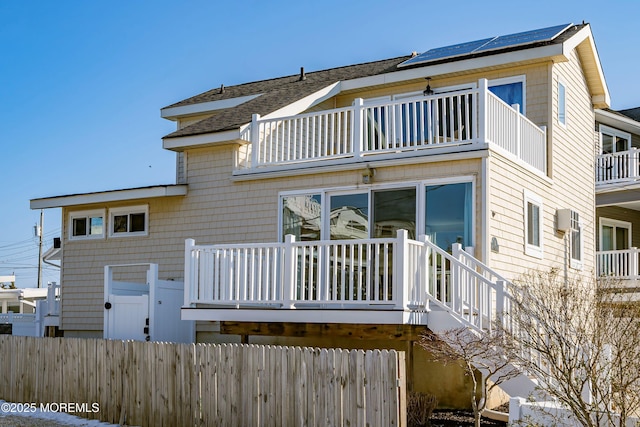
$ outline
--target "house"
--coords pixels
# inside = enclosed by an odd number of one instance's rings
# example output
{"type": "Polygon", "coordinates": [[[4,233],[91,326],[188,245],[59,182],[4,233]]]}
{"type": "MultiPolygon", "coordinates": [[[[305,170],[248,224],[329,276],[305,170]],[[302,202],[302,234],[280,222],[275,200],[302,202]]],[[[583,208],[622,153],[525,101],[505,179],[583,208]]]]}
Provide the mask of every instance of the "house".
{"type": "Polygon", "coordinates": [[[596,155],[596,226],[597,272],[600,279],[617,292],[631,293],[634,300],[638,300],[638,279],[640,275],[638,263],[638,248],[640,244],[640,197],[637,192],[640,187],[640,158],[639,154],[640,142],[640,108],[617,111],[607,109],[596,109],[596,131],[599,137],[596,155]]]}
{"type": "Polygon", "coordinates": [[[69,337],[102,337],[109,301],[105,301],[104,266],[123,265],[122,280],[144,279],[146,263],[158,264],[161,279],[184,281],[183,319],[197,322],[197,340],[328,346],[394,348],[407,351],[410,388],[439,394],[441,405],[467,406],[465,380],[455,368],[433,367],[413,344],[426,325],[434,331],[462,323],[482,330],[502,302],[500,284],[533,269],[566,268],[573,275],[593,275],[596,255],[594,155],[597,144],[594,111],[609,108],[609,95],[589,24],[567,24],[429,50],[423,53],[312,72],[305,71],[278,78],[213,89],[161,109],[162,117],[176,122],[177,130],[163,138],[163,148],[176,152],[176,184],[31,199],[32,209],[62,208],[61,278],[63,291],[61,329],[69,337]]]}

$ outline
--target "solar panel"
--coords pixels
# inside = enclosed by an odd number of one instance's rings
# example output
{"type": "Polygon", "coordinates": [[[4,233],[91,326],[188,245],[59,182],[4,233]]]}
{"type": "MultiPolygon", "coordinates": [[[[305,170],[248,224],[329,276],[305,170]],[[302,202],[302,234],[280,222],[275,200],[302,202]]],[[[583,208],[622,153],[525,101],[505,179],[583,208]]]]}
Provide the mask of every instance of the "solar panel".
{"type": "Polygon", "coordinates": [[[475,41],[462,43],[449,46],[431,49],[425,52],[407,60],[397,66],[402,67],[461,56],[468,54],[493,50],[553,40],[573,24],[565,24],[556,26],[502,36],[488,38],[475,41]]]}
{"type": "Polygon", "coordinates": [[[470,53],[487,43],[493,40],[494,38],[485,39],[469,42],[443,47],[431,49],[423,53],[400,64],[402,66],[431,61],[433,60],[451,57],[458,56],[470,53]]]}
{"type": "Polygon", "coordinates": [[[475,50],[475,52],[491,50],[506,47],[510,47],[534,43],[539,42],[550,41],[566,30],[571,24],[562,25],[519,33],[497,37],[488,43],[475,50]]]}

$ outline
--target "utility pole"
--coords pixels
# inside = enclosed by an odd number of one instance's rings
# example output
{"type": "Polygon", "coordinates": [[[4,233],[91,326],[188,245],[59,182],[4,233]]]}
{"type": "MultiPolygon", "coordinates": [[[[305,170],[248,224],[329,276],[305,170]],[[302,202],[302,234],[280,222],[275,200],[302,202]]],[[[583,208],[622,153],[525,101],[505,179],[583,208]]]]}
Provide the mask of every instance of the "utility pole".
{"type": "Polygon", "coordinates": [[[39,226],[36,227],[36,236],[39,237],[39,246],[38,269],[38,275],[37,288],[41,288],[42,282],[42,261],[43,261],[42,257],[43,235],[43,230],[44,214],[41,208],[40,217],[40,221],[39,226]]]}

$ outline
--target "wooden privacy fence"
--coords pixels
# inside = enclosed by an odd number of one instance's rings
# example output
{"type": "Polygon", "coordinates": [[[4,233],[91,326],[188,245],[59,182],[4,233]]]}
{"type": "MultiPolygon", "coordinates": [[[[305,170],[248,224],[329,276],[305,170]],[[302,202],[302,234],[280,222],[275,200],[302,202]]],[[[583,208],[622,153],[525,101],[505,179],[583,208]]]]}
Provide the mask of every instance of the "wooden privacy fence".
{"type": "Polygon", "coordinates": [[[142,426],[280,426],[285,425],[308,426],[406,426],[405,375],[404,353],[391,350],[376,350],[370,351],[228,344],[177,344],[87,339],[0,336],[0,399],[11,402],[43,404],[54,410],[67,403],[74,404],[81,411],[77,415],[113,423],[142,426]]]}

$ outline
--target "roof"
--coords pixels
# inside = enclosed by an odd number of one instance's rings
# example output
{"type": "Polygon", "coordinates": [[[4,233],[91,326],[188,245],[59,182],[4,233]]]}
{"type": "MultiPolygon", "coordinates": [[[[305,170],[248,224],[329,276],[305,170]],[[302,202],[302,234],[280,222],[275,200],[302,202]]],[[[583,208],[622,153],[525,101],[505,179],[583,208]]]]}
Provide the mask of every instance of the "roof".
{"type": "Polygon", "coordinates": [[[238,127],[251,121],[252,114],[266,115],[295,101],[339,81],[377,75],[395,71],[397,65],[411,57],[404,56],[384,60],[329,69],[320,71],[305,73],[305,79],[301,80],[299,74],[227,87],[223,91],[219,87],[171,105],[165,109],[207,102],[224,100],[259,94],[259,96],[235,107],[226,109],[212,117],[198,122],[163,137],[171,138],[237,129],[238,127]]]}
{"type": "MultiPolygon", "coordinates": [[[[235,130],[250,122],[253,114],[264,116],[331,85],[343,81],[397,72],[399,65],[413,56],[404,56],[394,58],[306,73],[306,79],[302,80],[299,74],[225,87],[219,87],[162,108],[164,117],[172,117],[168,113],[184,107],[193,106],[197,104],[214,103],[221,106],[225,100],[227,103],[212,116],[194,123],[165,136],[165,140],[169,139],[235,130]]],[[[551,45],[562,44],[589,25],[584,23],[577,25],[572,25],[552,40],[522,45],[509,46],[484,52],[461,55],[451,58],[403,67],[402,70],[414,69],[437,64],[448,63],[551,45]]]]}
{"type": "Polygon", "coordinates": [[[640,107],[636,107],[634,108],[626,109],[622,110],[618,110],[617,113],[621,114],[636,121],[640,121],[640,107]]]}
{"type": "Polygon", "coordinates": [[[138,200],[161,197],[166,197],[183,196],[187,194],[187,185],[181,184],[173,185],[160,185],[98,192],[66,195],[34,199],[30,200],[30,209],[37,209],[55,208],[69,206],[74,206],[84,204],[88,204],[138,200]]]}

